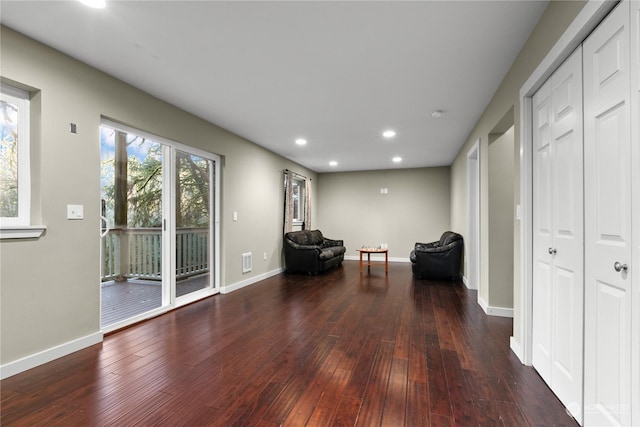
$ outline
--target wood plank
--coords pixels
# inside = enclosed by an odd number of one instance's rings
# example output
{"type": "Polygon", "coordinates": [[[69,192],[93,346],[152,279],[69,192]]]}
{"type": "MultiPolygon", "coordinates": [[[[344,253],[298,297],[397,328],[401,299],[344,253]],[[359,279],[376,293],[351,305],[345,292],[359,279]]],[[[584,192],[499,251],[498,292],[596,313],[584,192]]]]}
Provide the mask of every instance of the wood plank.
{"type": "Polygon", "coordinates": [[[335,417],[333,421],[333,427],[351,427],[355,425],[361,408],[362,400],[360,399],[342,395],[343,397],[336,411],[335,417]]]}
{"type": "Polygon", "coordinates": [[[394,357],[392,360],[389,380],[383,412],[381,426],[387,426],[392,427],[405,425],[407,391],[408,379],[408,363],[407,359],[394,357]]]}
{"type": "Polygon", "coordinates": [[[418,427],[430,425],[429,398],[428,391],[428,387],[426,383],[412,381],[408,381],[407,388],[406,423],[405,421],[405,426],[410,427],[418,427]]]}
{"type": "Polygon", "coordinates": [[[384,406],[386,399],[390,372],[391,368],[394,345],[386,341],[380,341],[376,354],[375,360],[363,399],[360,416],[357,421],[357,426],[365,426],[380,425],[382,418],[384,406]]]}
{"type": "Polygon", "coordinates": [[[360,276],[357,262],[345,261],[342,266],[319,276],[281,274],[229,294],[214,296],[107,336],[104,342],[1,381],[0,422],[3,426],[46,425],[178,425],[265,426],[289,425],[380,426],[553,425],[577,426],[554,395],[533,369],[522,365],[509,348],[512,320],[487,316],[476,303],[477,295],[458,282],[419,280],[412,278],[410,264],[390,263],[388,277],[379,268],[360,276]]]}

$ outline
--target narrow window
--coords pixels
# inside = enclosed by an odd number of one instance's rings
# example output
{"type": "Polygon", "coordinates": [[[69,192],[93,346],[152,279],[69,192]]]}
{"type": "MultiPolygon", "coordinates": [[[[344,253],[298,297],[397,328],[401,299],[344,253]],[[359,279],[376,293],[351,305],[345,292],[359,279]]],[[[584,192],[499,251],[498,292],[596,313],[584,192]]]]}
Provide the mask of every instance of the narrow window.
{"type": "Polygon", "coordinates": [[[27,92],[3,84],[0,91],[0,135],[1,139],[0,148],[0,226],[30,226],[30,174],[29,149],[30,145],[29,136],[29,96],[27,92]]]}
{"type": "Polygon", "coordinates": [[[302,226],[305,220],[305,180],[299,180],[294,178],[292,181],[292,189],[293,211],[293,224],[297,226],[302,226]]]}

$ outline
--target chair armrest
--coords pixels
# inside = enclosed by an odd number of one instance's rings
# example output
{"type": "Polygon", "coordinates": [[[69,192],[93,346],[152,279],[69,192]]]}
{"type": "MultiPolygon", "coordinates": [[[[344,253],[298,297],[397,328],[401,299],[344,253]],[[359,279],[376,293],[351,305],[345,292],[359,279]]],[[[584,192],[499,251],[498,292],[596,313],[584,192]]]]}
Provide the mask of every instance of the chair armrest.
{"type": "Polygon", "coordinates": [[[416,242],[415,245],[414,250],[418,252],[432,252],[436,251],[439,247],[438,244],[440,243],[437,241],[435,242],[426,243],[422,243],[416,242]]]}
{"type": "Polygon", "coordinates": [[[462,248],[463,242],[460,240],[449,243],[448,245],[439,246],[436,241],[436,244],[428,244],[420,247],[416,245],[415,251],[425,253],[444,253],[450,251],[459,246],[462,248]]]}
{"type": "Polygon", "coordinates": [[[331,239],[325,237],[323,240],[323,247],[325,247],[344,246],[344,244],[343,240],[339,240],[331,239]]]}
{"type": "Polygon", "coordinates": [[[292,248],[296,250],[311,251],[315,251],[318,253],[322,252],[320,246],[316,245],[306,245],[298,244],[290,240],[287,240],[287,244],[292,248]]]}

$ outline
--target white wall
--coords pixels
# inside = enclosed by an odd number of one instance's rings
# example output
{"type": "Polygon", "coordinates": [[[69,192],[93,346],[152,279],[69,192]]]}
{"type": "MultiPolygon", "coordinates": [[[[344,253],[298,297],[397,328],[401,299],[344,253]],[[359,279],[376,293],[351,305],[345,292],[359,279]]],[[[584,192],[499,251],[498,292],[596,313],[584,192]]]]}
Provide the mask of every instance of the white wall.
{"type": "MultiPolygon", "coordinates": [[[[451,166],[451,202],[452,206],[451,227],[461,231],[464,236],[467,228],[466,186],[467,182],[466,169],[466,154],[476,140],[480,139],[480,175],[481,189],[480,193],[481,217],[480,231],[481,251],[480,263],[481,273],[481,289],[486,289],[490,294],[492,285],[489,279],[489,259],[491,255],[489,248],[489,188],[488,183],[489,165],[487,161],[489,136],[497,126],[505,119],[505,115],[512,111],[511,123],[515,123],[514,131],[516,147],[520,145],[520,115],[519,90],[540,62],[551,49],[585,5],[586,1],[551,1],[516,59],[480,118],[451,166]]],[[[519,223],[515,218],[506,226],[510,226],[515,230],[513,255],[514,275],[513,281],[514,285],[514,339],[519,343],[520,308],[518,303],[520,299],[520,281],[519,277],[520,265],[519,223]]],[[[515,200],[519,200],[519,154],[516,150],[513,162],[515,179],[513,183],[515,200]]]]}
{"type": "Polygon", "coordinates": [[[388,243],[390,260],[408,261],[409,255],[416,242],[427,242],[438,240],[443,232],[449,229],[450,209],[449,167],[406,169],[318,174],[318,218],[317,225],[325,235],[332,238],[343,239],[347,248],[347,256],[354,257],[358,256],[356,249],[365,245],[376,246],[384,243],[388,243]],[[389,190],[387,194],[380,194],[381,187],[389,190]]]}
{"type": "MultiPolygon", "coordinates": [[[[98,129],[101,115],[161,136],[221,155],[223,159],[222,182],[222,282],[227,286],[281,267],[282,191],[282,170],[288,168],[312,178],[317,199],[313,227],[322,229],[326,236],[345,239],[350,254],[356,255],[355,248],[364,244],[389,243],[391,258],[407,258],[415,241],[434,241],[446,228],[466,234],[466,154],[472,143],[480,138],[481,159],[487,159],[489,133],[512,107],[515,119],[519,118],[518,91],[526,79],[584,5],[583,1],[552,1],[450,168],[385,171],[316,175],[237,136],[195,117],[4,27],[1,31],[0,57],[2,77],[29,87],[35,91],[34,105],[40,118],[40,130],[35,136],[33,159],[34,191],[33,216],[48,227],[46,234],[37,241],[0,242],[0,334],[2,338],[0,365],[93,334],[99,331],[99,163],[98,129]],[[267,262],[255,262],[251,275],[241,275],[241,252],[269,253],[267,262]],[[85,221],[66,221],[66,204],[84,204],[85,221]],[[78,135],[72,135],[67,131],[70,122],[78,124],[78,135]],[[233,211],[240,213],[237,224],[231,221],[233,211]],[[381,187],[390,189],[384,198],[379,193],[381,187]]],[[[488,165],[481,162],[481,251],[482,287],[488,287],[488,165]]],[[[514,267],[519,270],[519,244],[516,240],[514,247],[514,267]]],[[[516,119],[515,142],[519,144],[519,123],[516,119]]],[[[514,324],[516,335],[519,318],[516,304],[514,324]]],[[[516,296],[519,291],[518,276],[514,275],[516,296]]],[[[519,186],[515,182],[515,197],[519,199],[519,186]]],[[[516,177],[519,171],[517,162],[514,166],[516,177]]]]}
{"type": "Polygon", "coordinates": [[[514,275],[513,262],[513,243],[514,229],[509,225],[513,223],[515,210],[514,191],[514,130],[512,126],[510,129],[495,140],[489,143],[488,152],[489,172],[488,176],[489,222],[488,236],[489,242],[489,267],[488,272],[490,284],[482,295],[488,307],[513,309],[513,279],[514,275]]]}
{"type": "Polygon", "coordinates": [[[33,101],[34,119],[39,124],[32,136],[33,213],[36,222],[47,226],[46,233],[39,240],[0,241],[0,333],[2,340],[0,364],[4,365],[35,354],[88,337],[100,337],[99,237],[100,187],[99,125],[102,116],[151,133],[217,154],[222,156],[221,223],[221,286],[228,286],[281,269],[282,264],[283,170],[288,168],[315,179],[314,173],[220,128],[163,102],[75,60],[2,26],[0,46],[1,74],[4,81],[25,86],[35,93],[33,101]],[[66,204],[84,205],[84,221],[66,221],[66,204]],[[241,254],[247,251],[255,253],[252,273],[242,275],[241,254]],[[69,133],[69,123],[77,123],[78,134],[69,133]],[[238,222],[231,221],[233,211],[238,211],[238,222]],[[262,261],[262,252],[267,252],[268,260],[262,261]]]}

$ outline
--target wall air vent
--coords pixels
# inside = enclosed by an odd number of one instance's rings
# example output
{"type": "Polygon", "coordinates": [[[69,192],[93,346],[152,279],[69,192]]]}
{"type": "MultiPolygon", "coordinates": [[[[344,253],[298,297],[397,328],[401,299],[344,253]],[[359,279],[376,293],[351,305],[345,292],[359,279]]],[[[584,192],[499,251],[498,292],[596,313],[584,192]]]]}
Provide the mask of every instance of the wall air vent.
{"type": "Polygon", "coordinates": [[[243,253],[242,256],[242,272],[245,273],[250,272],[252,269],[252,253],[250,252],[248,253],[243,253]]]}

